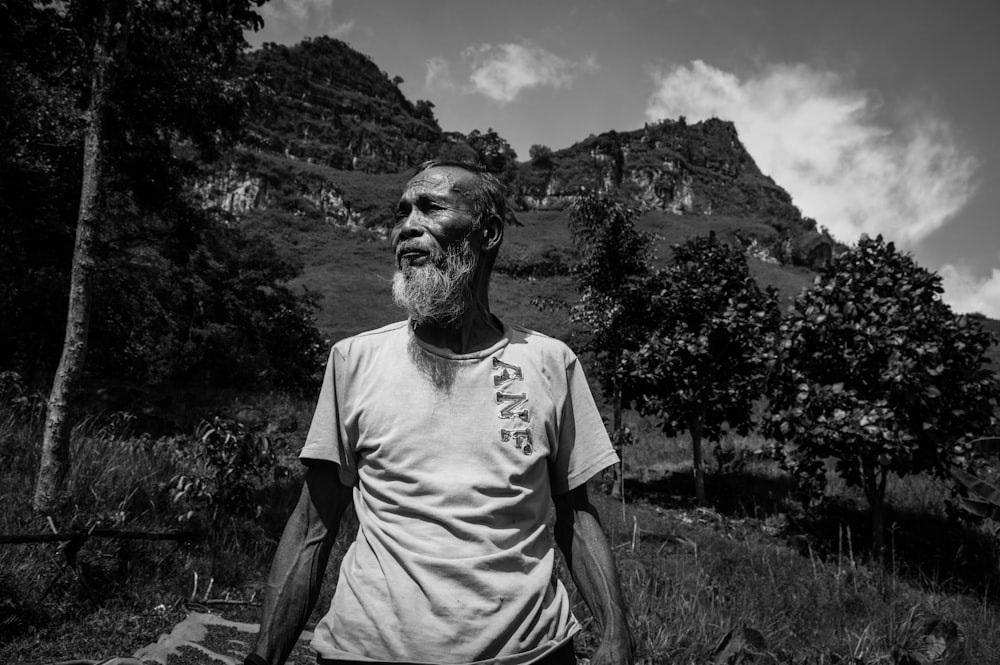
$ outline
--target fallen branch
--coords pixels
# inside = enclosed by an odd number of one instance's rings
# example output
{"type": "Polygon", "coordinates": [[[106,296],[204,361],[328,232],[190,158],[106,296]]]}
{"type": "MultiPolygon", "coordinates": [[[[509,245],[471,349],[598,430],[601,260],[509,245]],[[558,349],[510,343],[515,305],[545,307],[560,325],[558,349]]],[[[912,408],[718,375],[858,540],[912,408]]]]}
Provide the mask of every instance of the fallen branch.
{"type": "Polygon", "coordinates": [[[201,537],[197,534],[189,531],[150,532],[146,531],[125,531],[117,529],[93,529],[88,531],[69,532],[46,534],[18,534],[0,535],[0,545],[9,544],[21,544],[72,541],[83,541],[89,538],[110,538],[123,540],[174,541],[180,541],[195,540],[201,537]]]}

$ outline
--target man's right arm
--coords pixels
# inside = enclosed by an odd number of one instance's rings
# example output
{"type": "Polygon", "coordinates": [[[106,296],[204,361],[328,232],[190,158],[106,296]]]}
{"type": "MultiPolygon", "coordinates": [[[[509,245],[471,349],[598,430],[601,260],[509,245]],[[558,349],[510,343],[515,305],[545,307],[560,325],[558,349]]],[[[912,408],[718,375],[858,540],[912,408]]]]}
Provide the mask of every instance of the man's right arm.
{"type": "MultiPolygon", "coordinates": [[[[269,573],[263,606],[260,630],[252,653],[269,665],[278,665],[284,663],[294,646],[318,598],[330,553],[339,529],[342,517],[352,498],[352,489],[341,483],[337,466],[330,462],[315,461],[308,465],[300,498],[285,527],[269,573]]],[[[248,657],[248,662],[261,662],[254,658],[248,657]]]]}

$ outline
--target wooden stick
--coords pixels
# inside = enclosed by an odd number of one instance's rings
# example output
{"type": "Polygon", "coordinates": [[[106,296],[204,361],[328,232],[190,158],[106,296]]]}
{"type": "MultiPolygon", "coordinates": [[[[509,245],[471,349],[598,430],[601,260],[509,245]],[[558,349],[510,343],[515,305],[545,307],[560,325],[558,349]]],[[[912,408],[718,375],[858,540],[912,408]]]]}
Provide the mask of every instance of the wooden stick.
{"type": "Polygon", "coordinates": [[[0,535],[0,545],[9,544],[19,544],[85,540],[92,537],[99,538],[109,538],[127,540],[142,540],[157,541],[166,540],[177,541],[194,540],[200,538],[198,534],[189,531],[179,532],[175,531],[169,532],[125,531],[117,529],[93,529],[86,532],[81,531],[46,534],[18,534],[0,535]]]}

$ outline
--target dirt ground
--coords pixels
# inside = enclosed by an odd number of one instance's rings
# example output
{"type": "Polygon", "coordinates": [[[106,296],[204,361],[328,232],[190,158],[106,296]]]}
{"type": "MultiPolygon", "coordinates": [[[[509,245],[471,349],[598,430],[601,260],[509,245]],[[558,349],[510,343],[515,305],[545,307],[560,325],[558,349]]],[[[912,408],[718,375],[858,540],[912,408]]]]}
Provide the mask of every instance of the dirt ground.
{"type": "MultiPolygon", "coordinates": [[[[227,618],[221,613],[192,611],[168,633],[162,635],[155,641],[131,655],[147,664],[156,663],[163,665],[240,665],[245,655],[250,649],[259,625],[227,618]]],[[[303,634],[288,661],[288,665],[314,665],[316,656],[308,644],[312,634],[307,630],[303,634]]]]}

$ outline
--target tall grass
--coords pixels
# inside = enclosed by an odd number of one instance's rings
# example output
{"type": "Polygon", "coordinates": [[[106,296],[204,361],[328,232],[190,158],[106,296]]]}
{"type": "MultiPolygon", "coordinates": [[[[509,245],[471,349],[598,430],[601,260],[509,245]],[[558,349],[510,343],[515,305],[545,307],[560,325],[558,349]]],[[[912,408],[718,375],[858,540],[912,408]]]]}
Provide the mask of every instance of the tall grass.
{"type": "MultiPolygon", "coordinates": [[[[965,637],[966,663],[1000,662],[1000,622],[994,601],[972,593],[955,593],[930,584],[914,583],[870,562],[863,553],[850,550],[845,542],[839,554],[828,556],[773,538],[767,522],[729,517],[710,510],[659,509],[651,504],[629,503],[623,518],[618,504],[603,496],[596,498],[615,551],[641,663],[710,663],[716,646],[729,630],[749,626],[762,632],[770,650],[782,663],[897,663],[905,649],[923,644],[925,623],[933,616],[955,622],[965,637]]],[[[589,631],[582,641],[586,650],[596,647],[596,635],[589,631]]],[[[578,616],[588,616],[581,602],[577,608],[578,616]]]]}
{"type": "MultiPolygon", "coordinates": [[[[881,566],[866,555],[866,511],[857,494],[832,479],[829,488],[835,511],[809,516],[796,503],[790,481],[774,464],[753,454],[766,442],[755,436],[727,438],[721,457],[707,445],[709,509],[694,508],[690,480],[690,440],[663,438],[654,422],[634,418],[628,422],[639,442],[626,449],[626,503],[592,492],[617,560],[641,663],[708,663],[726,632],[748,626],[761,632],[778,663],[801,665],[900,663],[901,654],[924,643],[927,621],[935,617],[954,622],[965,635],[966,663],[1000,663],[1000,620],[997,613],[996,541],[987,529],[950,524],[938,501],[948,490],[942,483],[924,478],[901,479],[892,486],[891,559],[881,566]]],[[[57,544],[0,546],[0,662],[36,662],[83,654],[130,653],[178,620],[183,604],[228,596],[258,603],[272,552],[299,489],[294,477],[260,485],[251,500],[265,509],[257,516],[222,511],[202,525],[202,539],[192,543],[134,543],[90,539],[77,554],[73,567],[57,544]]],[[[178,449],[191,443],[192,433],[155,439],[133,431],[128,416],[107,414],[82,420],[73,431],[74,466],[68,496],[54,522],[58,529],[104,527],[143,530],[186,528],[168,490],[172,477],[197,471],[178,449]]],[[[37,533],[50,529],[29,507],[41,429],[39,409],[0,409],[0,532],[37,533]]],[[[264,420],[295,419],[304,428],[312,409],[308,402],[271,397],[235,404],[234,410],[252,404],[265,412],[264,420]]],[[[334,553],[314,618],[325,612],[334,588],[339,562],[358,526],[349,516],[334,553]]],[[[587,625],[577,649],[586,654],[596,647],[598,635],[581,598],[573,591],[577,615],[587,625]]],[[[290,434],[283,465],[295,470],[299,434],[290,434]]],[[[253,620],[258,610],[252,604],[242,608],[242,618],[253,620]]]]}
{"type": "MultiPolygon", "coordinates": [[[[117,413],[88,416],[75,425],[71,438],[72,469],[67,479],[65,497],[49,520],[33,514],[30,506],[43,422],[41,409],[13,408],[9,399],[0,413],[0,534],[30,534],[89,530],[97,528],[155,532],[195,530],[196,538],[190,541],[142,541],[90,538],[79,547],[65,543],[0,545],[0,662],[24,662],[23,654],[37,647],[38,635],[57,630],[61,624],[86,625],[91,621],[122,621],[124,616],[145,616],[162,623],[177,619],[163,608],[177,608],[180,601],[205,600],[211,582],[212,597],[252,595],[260,583],[297,491],[295,478],[260,484],[251,499],[262,511],[222,511],[187,522],[181,509],[172,501],[171,480],[180,475],[200,472],[190,457],[179,453],[193,438],[192,433],[155,438],[133,431],[131,416],[117,413]],[[6,642],[13,651],[3,651],[6,642]]],[[[124,652],[130,652],[155,638],[162,626],[130,637],[124,652]]],[[[288,400],[272,399],[265,406],[280,413],[290,409],[288,400]]],[[[59,644],[51,644],[52,660],[66,657],[59,644]]],[[[292,450],[279,463],[296,469],[292,450]]],[[[84,639],[82,634],[67,639],[84,639]]]]}
{"type": "MultiPolygon", "coordinates": [[[[767,443],[757,436],[726,438],[720,446],[729,453],[719,458],[716,445],[707,446],[709,509],[694,509],[690,443],[685,437],[665,439],[652,422],[634,418],[629,422],[639,443],[625,450],[627,504],[597,496],[605,526],[614,545],[643,663],[711,663],[713,651],[729,630],[752,626],[765,636],[770,651],[783,663],[902,663],[906,654],[927,645],[926,628],[936,619],[954,622],[963,634],[967,663],[1000,662],[1000,651],[997,541],[988,527],[955,523],[944,508],[950,490],[945,482],[922,476],[895,478],[889,489],[890,560],[879,564],[869,555],[868,514],[862,495],[831,473],[827,489],[829,506],[822,511],[805,513],[796,500],[792,482],[773,462],[753,453],[767,443]]],[[[588,648],[595,645],[595,636],[589,635],[588,648]]]]}

